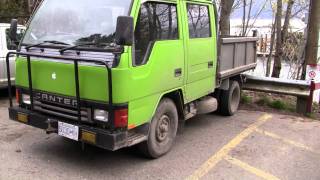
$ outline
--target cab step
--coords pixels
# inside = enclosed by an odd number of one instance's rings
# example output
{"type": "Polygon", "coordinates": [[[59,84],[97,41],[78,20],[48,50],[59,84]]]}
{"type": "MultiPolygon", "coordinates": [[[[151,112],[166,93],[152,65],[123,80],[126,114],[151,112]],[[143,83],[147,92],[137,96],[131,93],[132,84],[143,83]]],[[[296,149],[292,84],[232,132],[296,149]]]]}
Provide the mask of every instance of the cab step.
{"type": "Polygon", "coordinates": [[[129,147],[135,145],[147,140],[147,135],[146,135],[139,133],[134,132],[130,132],[129,134],[128,132],[128,136],[127,145],[129,147]]]}

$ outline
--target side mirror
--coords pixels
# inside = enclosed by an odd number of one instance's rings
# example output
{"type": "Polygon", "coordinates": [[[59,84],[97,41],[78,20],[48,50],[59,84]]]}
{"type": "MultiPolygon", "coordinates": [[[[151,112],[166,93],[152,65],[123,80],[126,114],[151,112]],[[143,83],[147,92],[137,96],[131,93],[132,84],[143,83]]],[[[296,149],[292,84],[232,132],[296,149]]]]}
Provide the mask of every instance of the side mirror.
{"type": "Polygon", "coordinates": [[[134,34],[134,22],[133,17],[127,16],[119,16],[117,19],[117,23],[116,32],[115,36],[116,44],[121,45],[131,46],[133,44],[134,34]]]}
{"type": "Polygon", "coordinates": [[[9,34],[9,38],[10,38],[12,42],[17,42],[17,29],[18,23],[17,19],[13,19],[12,18],[11,23],[9,34]]]}

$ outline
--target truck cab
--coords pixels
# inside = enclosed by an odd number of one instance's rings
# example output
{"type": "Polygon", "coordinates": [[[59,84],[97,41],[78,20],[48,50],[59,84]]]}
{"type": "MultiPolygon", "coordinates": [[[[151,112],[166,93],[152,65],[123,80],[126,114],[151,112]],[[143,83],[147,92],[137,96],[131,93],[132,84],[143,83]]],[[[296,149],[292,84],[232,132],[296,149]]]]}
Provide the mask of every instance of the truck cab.
{"type": "Polygon", "coordinates": [[[167,153],[172,148],[179,126],[197,114],[209,113],[217,110],[220,103],[223,114],[230,115],[234,114],[238,107],[240,98],[241,72],[255,68],[255,39],[241,39],[237,45],[235,39],[224,40],[226,49],[221,55],[227,59],[218,63],[218,46],[217,16],[214,3],[210,0],[191,0],[187,1],[175,0],[93,0],[68,0],[62,4],[57,0],[44,0],[32,18],[17,54],[16,67],[17,106],[9,107],[10,119],[35,127],[43,129],[48,133],[55,133],[68,138],[111,150],[137,145],[146,156],[157,158],[167,153]],[[237,58],[242,59],[238,63],[237,58]]]}
{"type": "MultiPolygon", "coordinates": [[[[13,42],[10,39],[8,35],[8,33],[10,29],[10,24],[4,23],[0,23],[0,88],[8,87],[7,86],[7,76],[6,72],[5,59],[8,52],[12,51],[16,51],[18,46],[13,42]]],[[[25,27],[19,25],[17,30],[17,34],[18,40],[21,40],[25,30],[25,27]]],[[[14,69],[15,71],[14,65],[14,61],[11,61],[11,66],[10,64],[12,75],[11,79],[13,83],[15,78],[15,74],[14,69]]],[[[12,59],[14,59],[13,56],[12,59]]]]}

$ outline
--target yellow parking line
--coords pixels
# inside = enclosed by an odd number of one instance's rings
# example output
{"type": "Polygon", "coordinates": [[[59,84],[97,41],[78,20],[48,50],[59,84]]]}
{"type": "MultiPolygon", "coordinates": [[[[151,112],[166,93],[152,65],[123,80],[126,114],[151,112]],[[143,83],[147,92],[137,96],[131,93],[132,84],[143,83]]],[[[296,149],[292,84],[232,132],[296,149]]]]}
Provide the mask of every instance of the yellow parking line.
{"type": "Polygon", "coordinates": [[[199,169],[198,169],[190,176],[186,179],[190,179],[194,180],[202,178],[205,175],[214,167],[215,167],[217,163],[221,161],[223,158],[227,156],[229,152],[237,146],[247,137],[252,133],[259,127],[272,118],[272,116],[268,114],[264,114],[266,115],[261,116],[258,120],[243,131],[222,148],[215,154],[208,159],[205,163],[201,165],[199,169]]]}
{"type": "Polygon", "coordinates": [[[266,131],[262,130],[258,128],[257,127],[256,132],[257,132],[264,135],[268,136],[272,138],[277,139],[286,143],[302,149],[318,154],[320,154],[320,152],[317,151],[309,147],[308,147],[305,145],[294,141],[280,136],[276,134],[266,131]]]}
{"type": "Polygon", "coordinates": [[[237,159],[230,156],[226,156],[225,159],[226,160],[230,163],[239,167],[263,179],[270,180],[279,180],[279,178],[278,178],[273,175],[263,171],[248,164],[237,159]]]}

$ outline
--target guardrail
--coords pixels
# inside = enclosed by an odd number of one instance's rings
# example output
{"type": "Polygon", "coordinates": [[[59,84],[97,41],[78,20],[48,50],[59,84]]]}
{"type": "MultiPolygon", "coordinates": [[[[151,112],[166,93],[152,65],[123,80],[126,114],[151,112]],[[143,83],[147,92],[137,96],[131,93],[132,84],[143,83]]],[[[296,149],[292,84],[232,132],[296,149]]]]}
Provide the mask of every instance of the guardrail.
{"type": "Polygon", "coordinates": [[[311,113],[312,111],[313,99],[314,91],[320,89],[320,83],[315,83],[314,81],[292,80],[284,80],[276,78],[263,77],[259,77],[250,75],[244,75],[245,79],[245,83],[244,83],[242,88],[243,90],[256,91],[270,93],[288,95],[297,97],[296,111],[302,114],[311,113]]]}

